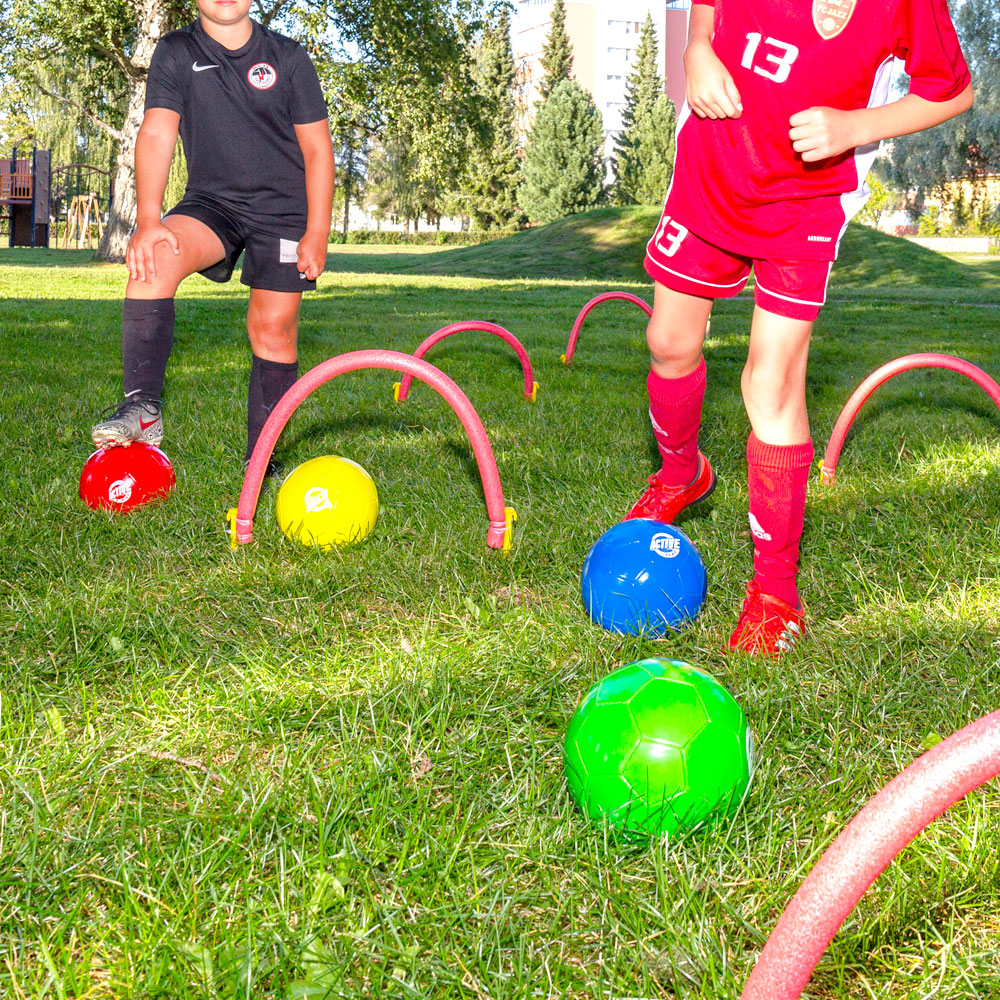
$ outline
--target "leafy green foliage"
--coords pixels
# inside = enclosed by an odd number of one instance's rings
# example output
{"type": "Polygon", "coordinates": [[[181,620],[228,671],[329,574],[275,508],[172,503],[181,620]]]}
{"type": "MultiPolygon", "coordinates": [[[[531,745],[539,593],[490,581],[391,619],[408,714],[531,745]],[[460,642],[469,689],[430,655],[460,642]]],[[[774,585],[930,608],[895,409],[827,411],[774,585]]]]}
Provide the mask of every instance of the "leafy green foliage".
{"type": "MultiPolygon", "coordinates": [[[[341,149],[359,156],[367,139],[393,135],[408,148],[412,168],[424,186],[436,192],[452,182],[463,164],[467,129],[480,127],[479,102],[470,83],[470,41],[483,27],[499,0],[417,0],[401,5],[392,0],[256,0],[251,12],[256,19],[302,39],[316,64],[328,98],[332,131],[341,149]]],[[[0,8],[0,28],[16,41],[15,73],[24,93],[34,95],[55,70],[70,77],[66,86],[59,80],[48,89],[64,106],[113,138],[118,154],[116,197],[122,215],[115,229],[116,248],[101,251],[111,258],[119,254],[134,221],[132,153],[141,110],[145,73],[154,43],[163,33],[197,17],[197,6],[189,0],[6,0],[0,8]]]]}
{"type": "MultiPolygon", "coordinates": [[[[919,212],[928,193],[946,194],[943,186],[946,181],[957,178],[969,178],[975,191],[973,201],[982,202],[987,196],[986,176],[1000,174],[1000,10],[994,0],[966,0],[954,13],[956,27],[972,74],[974,105],[970,111],[930,130],[896,139],[892,142],[890,179],[898,189],[916,191],[915,210],[919,212]]],[[[983,209],[973,205],[974,215],[983,209]]]]}
{"type": "Polygon", "coordinates": [[[530,134],[523,164],[523,181],[520,191],[520,204],[531,219],[542,223],[551,222],[569,214],[586,211],[600,203],[604,196],[603,177],[604,171],[602,118],[590,95],[573,80],[563,80],[538,110],[530,134]]]}
{"type": "Polygon", "coordinates": [[[869,222],[877,226],[883,215],[894,210],[899,207],[901,200],[899,193],[893,190],[874,174],[870,174],[866,182],[870,190],[869,198],[857,215],[858,221],[863,222],[869,222]]]}
{"type": "Polygon", "coordinates": [[[571,79],[573,60],[572,48],[565,26],[566,17],[565,0],[555,0],[552,12],[550,30],[544,43],[540,61],[544,74],[539,83],[539,90],[541,97],[539,104],[548,99],[562,81],[571,79]]]}

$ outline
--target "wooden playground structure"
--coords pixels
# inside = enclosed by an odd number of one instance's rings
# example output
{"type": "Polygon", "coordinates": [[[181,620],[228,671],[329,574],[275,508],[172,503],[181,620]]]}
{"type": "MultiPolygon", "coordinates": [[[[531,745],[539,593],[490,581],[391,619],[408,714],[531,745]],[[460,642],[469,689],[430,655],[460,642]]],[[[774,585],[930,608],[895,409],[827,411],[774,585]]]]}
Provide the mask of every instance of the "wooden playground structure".
{"type": "Polygon", "coordinates": [[[59,167],[52,171],[54,190],[53,196],[54,214],[62,225],[61,232],[57,229],[58,245],[62,248],[90,248],[97,245],[104,233],[104,211],[110,204],[113,194],[113,188],[110,171],[89,164],[75,163],[59,167]],[[102,189],[106,183],[107,189],[106,201],[102,189]]]}
{"type": "Polygon", "coordinates": [[[9,159],[0,159],[0,222],[6,222],[9,247],[49,247],[52,235],[56,245],[65,248],[95,248],[104,233],[104,215],[113,198],[113,183],[110,171],[86,163],[74,163],[51,169],[51,151],[33,146],[30,154],[18,156],[19,150],[35,139],[30,133],[15,142],[9,159]]]}
{"type": "Polygon", "coordinates": [[[15,141],[10,159],[0,160],[0,208],[7,208],[7,228],[10,246],[48,246],[50,218],[51,155],[49,150],[33,148],[30,157],[18,158],[19,147],[32,140],[34,136],[28,135],[15,141]]]}
{"type": "Polygon", "coordinates": [[[95,225],[97,240],[103,236],[104,228],[100,206],[100,200],[94,191],[86,194],[78,194],[73,196],[67,208],[66,225],[62,238],[61,245],[64,249],[70,247],[75,239],[78,248],[83,248],[85,240],[89,248],[92,238],[92,221],[95,225]]]}

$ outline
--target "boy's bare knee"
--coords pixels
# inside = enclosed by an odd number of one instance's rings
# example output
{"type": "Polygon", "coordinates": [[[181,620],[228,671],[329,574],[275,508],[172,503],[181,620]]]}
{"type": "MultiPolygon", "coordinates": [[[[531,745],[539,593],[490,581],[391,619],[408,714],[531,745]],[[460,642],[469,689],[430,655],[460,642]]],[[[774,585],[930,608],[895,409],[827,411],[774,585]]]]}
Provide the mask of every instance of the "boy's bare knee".
{"type": "Polygon", "coordinates": [[[785,372],[766,366],[755,365],[748,362],[741,375],[741,391],[747,411],[768,419],[779,419],[788,409],[796,404],[798,396],[798,387],[795,381],[785,372]]]}
{"type": "Polygon", "coordinates": [[[284,321],[280,319],[256,317],[253,321],[248,321],[248,334],[255,353],[262,357],[278,360],[295,351],[297,338],[297,323],[284,321]]]}
{"type": "Polygon", "coordinates": [[[692,337],[669,327],[660,327],[650,323],[647,327],[647,343],[653,364],[660,372],[666,371],[666,377],[680,377],[693,371],[700,362],[702,351],[701,337],[692,337]]]}

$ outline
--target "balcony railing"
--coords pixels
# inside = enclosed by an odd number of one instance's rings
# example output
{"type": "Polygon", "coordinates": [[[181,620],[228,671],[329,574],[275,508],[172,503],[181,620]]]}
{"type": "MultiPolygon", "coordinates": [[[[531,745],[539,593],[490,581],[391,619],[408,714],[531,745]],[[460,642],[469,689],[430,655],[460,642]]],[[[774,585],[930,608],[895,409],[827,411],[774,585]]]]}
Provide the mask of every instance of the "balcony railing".
{"type": "Polygon", "coordinates": [[[28,162],[17,164],[16,172],[12,173],[9,170],[9,160],[6,165],[0,160],[0,202],[16,200],[30,201],[32,197],[32,176],[28,162]]]}

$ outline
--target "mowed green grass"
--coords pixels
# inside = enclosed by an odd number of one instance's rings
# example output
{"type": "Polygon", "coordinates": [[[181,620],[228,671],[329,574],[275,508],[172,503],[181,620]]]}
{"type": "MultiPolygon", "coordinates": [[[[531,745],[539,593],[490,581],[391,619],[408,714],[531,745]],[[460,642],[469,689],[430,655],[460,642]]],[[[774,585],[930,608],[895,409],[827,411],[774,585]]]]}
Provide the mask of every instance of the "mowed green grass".
{"type": "MultiPolygon", "coordinates": [[[[273,521],[274,489],[263,494],[250,546],[230,551],[223,518],[240,494],[248,349],[243,328],[247,290],[191,278],[182,288],[165,404],[166,442],[179,482],[170,500],[123,518],[91,512],[76,495],[94,417],[118,398],[122,270],[73,251],[0,252],[0,997],[736,998],[781,910],[830,842],[873,794],[933,742],[997,708],[1000,685],[1000,414],[979,387],[951,372],[912,371],[884,385],[856,418],[830,489],[810,481],[802,570],[810,640],[779,664],[723,655],[751,566],[745,475],[746,420],[738,391],[751,306],[748,296],[717,304],[706,350],[710,374],[701,442],[721,477],[713,499],[680,519],[708,565],[709,597],[695,626],[665,641],[615,637],[588,623],[579,600],[579,572],[588,547],[630,506],[656,461],[645,402],[644,316],[629,303],[605,303],[587,318],[572,367],[559,364],[575,314],[590,297],[613,287],[652,297],[639,263],[655,210],[599,211],[488,245],[417,254],[337,251],[301,314],[302,370],[341,352],[374,347],[411,351],[434,329],[460,319],[488,319],[509,328],[529,350],[541,391],[529,404],[512,349],[486,332],[449,337],[427,355],[469,394],[492,440],[506,499],[519,513],[511,554],[486,549],[486,509],[471,450],[455,413],[424,384],[395,405],[389,372],[360,372],[333,379],[304,403],[279,442],[278,457],[289,466],[321,454],[343,454],[366,466],[379,485],[381,518],[364,545],[323,554],[290,545],[273,521]],[[560,745],[573,708],[594,681],[641,656],[678,656],[710,670],[744,706],[759,743],[759,769],[743,812],[730,824],[674,842],[625,843],[581,817],[565,792],[560,745]]],[[[944,814],[882,875],[845,923],[806,990],[810,998],[995,998],[1000,996],[1000,789],[994,781],[944,814]]],[[[808,393],[818,457],[849,394],[872,369],[901,354],[942,350],[1000,375],[997,262],[967,265],[859,228],[851,232],[814,339],[808,393]]]]}

